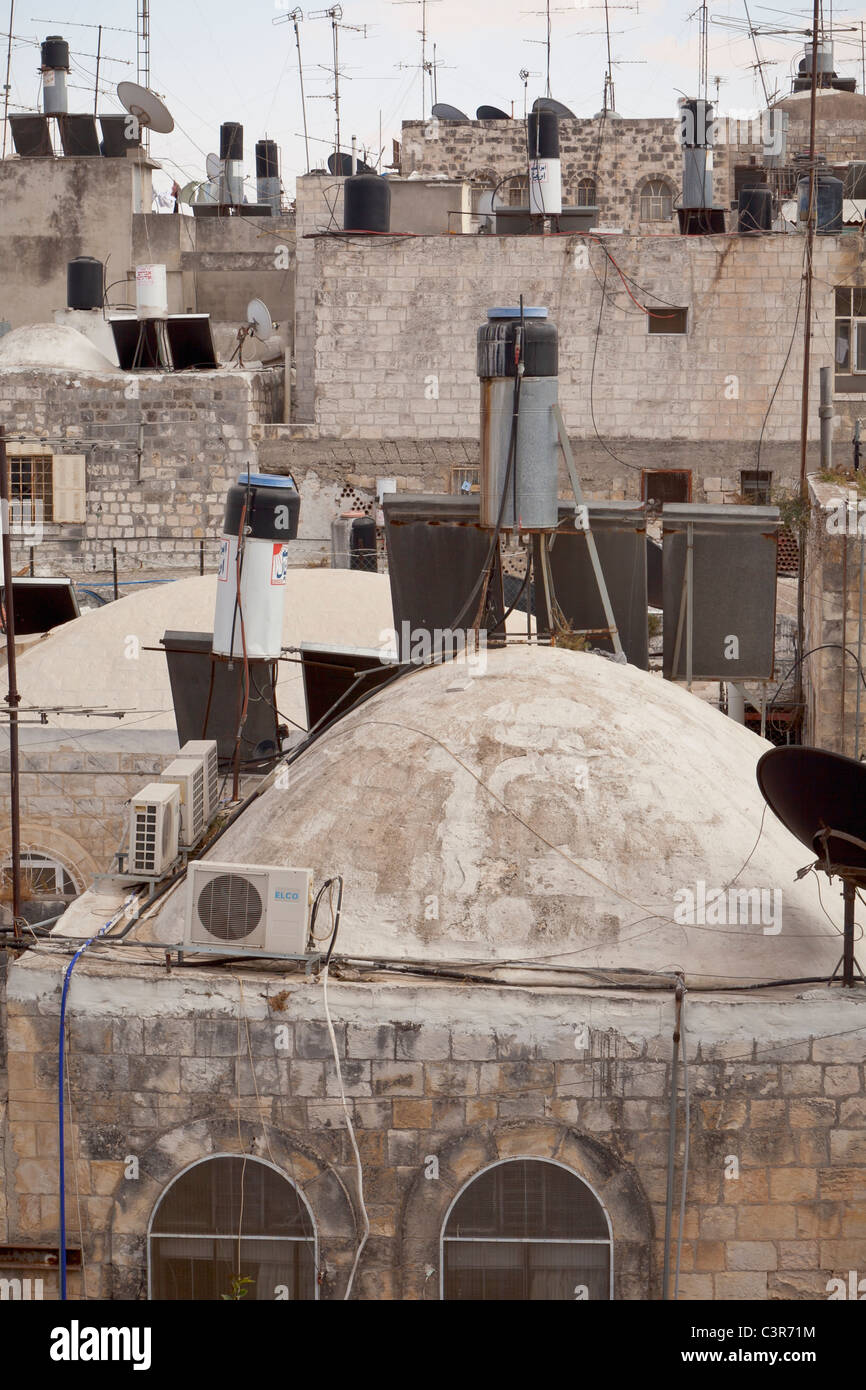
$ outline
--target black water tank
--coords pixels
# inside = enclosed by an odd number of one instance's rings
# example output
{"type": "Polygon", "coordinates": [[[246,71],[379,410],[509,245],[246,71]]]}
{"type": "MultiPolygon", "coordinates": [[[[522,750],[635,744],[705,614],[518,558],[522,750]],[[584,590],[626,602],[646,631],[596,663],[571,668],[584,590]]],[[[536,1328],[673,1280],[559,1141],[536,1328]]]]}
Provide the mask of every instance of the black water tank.
{"type": "Polygon", "coordinates": [[[102,308],[104,296],[104,268],[102,262],[92,257],[79,257],[67,263],[67,305],[69,309],[89,310],[102,308]]]}
{"type": "Polygon", "coordinates": [[[220,126],[220,159],[225,160],[234,160],[239,161],[243,159],[243,127],[240,123],[226,122],[220,126]]]}
{"type": "Polygon", "coordinates": [[[390,214],[391,192],[387,178],[374,174],[359,174],[346,179],[344,186],[344,230],[358,232],[388,232],[390,228],[390,214]]]}
{"type": "Polygon", "coordinates": [[[272,140],[258,140],[255,146],[256,178],[279,178],[278,157],[278,148],[276,142],[272,140]]]}
{"type": "Polygon", "coordinates": [[[290,541],[297,537],[300,507],[300,497],[291,475],[240,474],[237,484],[230,487],[227,493],[224,514],[224,534],[234,536],[238,534],[243,513],[245,534],[255,539],[290,541]]]}
{"type": "MultiPolygon", "coordinates": [[[[519,308],[489,309],[487,322],[477,329],[476,372],[482,380],[517,376],[514,352],[515,339],[521,325],[519,308]]],[[[525,308],[523,321],[524,339],[521,354],[526,377],[558,376],[558,336],[556,326],[546,318],[546,310],[525,308]]]]}
{"type": "Polygon", "coordinates": [[[772,231],[772,190],[766,186],[756,186],[741,189],[738,202],[738,230],[740,234],[750,234],[772,231]]]}
{"type": "Polygon", "coordinates": [[[527,119],[527,130],[529,157],[533,159],[537,158],[558,159],[560,155],[559,132],[559,119],[556,112],[544,110],[530,112],[527,119]]]}
{"type": "MultiPolygon", "coordinates": [[[[827,173],[815,171],[816,231],[820,234],[827,234],[842,230],[842,226],[844,185],[842,181],[827,173]]],[[[804,222],[808,221],[809,203],[809,175],[801,175],[798,182],[798,221],[804,222]]]]}
{"type": "Polygon", "coordinates": [[[56,70],[63,69],[68,71],[70,66],[69,45],[60,35],[48,36],[41,46],[41,67],[56,70]]]}
{"type": "Polygon", "coordinates": [[[376,525],[372,518],[365,517],[352,520],[350,535],[350,569],[365,571],[376,572],[378,565],[376,525]]]}

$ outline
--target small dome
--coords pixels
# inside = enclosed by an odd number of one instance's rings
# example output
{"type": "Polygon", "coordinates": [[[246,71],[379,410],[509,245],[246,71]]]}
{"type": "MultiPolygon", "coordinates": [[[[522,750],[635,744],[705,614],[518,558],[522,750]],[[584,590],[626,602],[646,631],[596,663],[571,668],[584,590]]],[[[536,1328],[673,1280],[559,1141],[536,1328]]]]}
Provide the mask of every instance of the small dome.
{"type": "MultiPolygon", "coordinates": [[[[533,961],[611,971],[685,971],[690,985],[830,976],[840,953],[839,938],[821,908],[814,880],[794,881],[811,854],[765,808],[755,777],[755,763],[769,745],[677,685],[591,654],[541,647],[514,646],[487,653],[487,672],[472,676],[458,663],[408,673],[341,720],[293,764],[287,787],[273,786],[239,817],[208,856],[221,863],[310,867],[317,882],[341,873],[346,884],[337,953],[359,958],[474,963],[533,961]],[[725,916],[705,907],[709,895],[730,885],[753,894],[743,903],[726,895],[725,916]]],[[[172,893],[155,922],[157,940],[181,941],[184,893],[172,893]]],[[[824,888],[825,903],[834,911],[838,895],[824,888]]]]}
{"type": "Polygon", "coordinates": [[[84,336],[72,327],[48,323],[20,326],[0,338],[0,368],[43,368],[94,373],[117,373],[119,369],[84,336]]]}

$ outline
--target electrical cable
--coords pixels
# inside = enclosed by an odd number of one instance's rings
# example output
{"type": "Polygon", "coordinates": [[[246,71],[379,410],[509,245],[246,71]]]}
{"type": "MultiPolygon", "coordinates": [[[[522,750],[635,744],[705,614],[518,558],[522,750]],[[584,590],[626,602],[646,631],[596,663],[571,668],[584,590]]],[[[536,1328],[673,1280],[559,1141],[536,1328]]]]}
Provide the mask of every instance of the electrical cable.
{"type": "Polygon", "coordinates": [[[684,1141],[681,1180],[680,1202],[674,1277],[674,1301],[677,1301],[684,1231],[690,1143],[690,1095],[685,1018],[685,1000],[688,992],[683,981],[683,994],[681,1003],[680,1026],[680,1039],[683,1073],[684,1119],[684,1141]]]}
{"type": "Polygon", "coordinates": [[[358,1266],[369,1237],[371,1226],[364,1195],[363,1167],[352,1120],[345,1092],[337,1042],[328,1002],[327,989],[330,957],[325,962],[321,975],[323,994],[323,1004],[328,1032],[331,1044],[341,1100],[356,1167],[358,1196],[363,1220],[363,1233],[356,1249],[344,1297],[344,1302],[350,1299],[358,1266]]]}

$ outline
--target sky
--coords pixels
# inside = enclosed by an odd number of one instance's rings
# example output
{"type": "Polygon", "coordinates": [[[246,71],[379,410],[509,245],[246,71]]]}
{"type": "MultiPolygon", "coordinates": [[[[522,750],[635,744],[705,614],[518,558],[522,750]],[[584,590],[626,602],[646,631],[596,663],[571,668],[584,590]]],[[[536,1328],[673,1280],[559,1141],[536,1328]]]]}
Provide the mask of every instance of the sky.
{"type": "MultiPolygon", "coordinates": [[[[156,187],[203,178],[206,153],[219,150],[219,125],[238,120],[245,129],[245,165],[254,197],[254,141],[267,135],[280,145],[282,177],[289,198],[306,166],[294,27],[287,19],[292,0],[151,0],[151,84],[171,110],[176,126],[171,136],[152,136],[151,152],[166,172],[155,176],[156,187]]],[[[436,44],[438,97],[472,116],[482,102],[523,115],[525,85],[518,73],[527,68],[529,104],[546,89],[546,0],[426,0],[429,62],[436,44]]],[[[347,149],[354,134],[360,147],[390,163],[392,137],[399,138],[401,121],[422,118],[421,37],[422,0],[344,0],[339,40],[342,144],[347,149]]],[[[121,111],[113,88],[119,80],[136,80],[136,0],[15,0],[9,110],[36,109],[39,102],[39,40],[60,33],[72,48],[70,111],[93,110],[97,26],[103,22],[99,109],[121,111]]],[[[609,0],[616,109],[625,117],[675,115],[678,96],[697,94],[700,12],[692,4],[650,0],[609,0]]],[[[550,93],[582,117],[594,115],[602,105],[606,56],[603,0],[551,0],[550,93]]],[[[709,9],[708,68],[710,100],[719,97],[718,113],[746,117],[764,104],[753,45],[745,29],[744,0],[721,0],[709,9]]],[[[306,94],[311,167],[323,167],[335,139],[331,20],[305,8],[299,28],[306,94]]],[[[757,47],[769,93],[790,91],[790,77],[805,40],[794,34],[760,36],[757,47]]],[[[837,72],[861,79],[861,21],[866,11],[827,9],[824,22],[835,27],[837,72]]],[[[784,11],[750,2],[752,23],[802,32],[811,22],[811,6],[784,11]]],[[[1,62],[5,65],[10,0],[0,0],[1,62]]],[[[428,79],[425,114],[431,105],[428,79]]]]}

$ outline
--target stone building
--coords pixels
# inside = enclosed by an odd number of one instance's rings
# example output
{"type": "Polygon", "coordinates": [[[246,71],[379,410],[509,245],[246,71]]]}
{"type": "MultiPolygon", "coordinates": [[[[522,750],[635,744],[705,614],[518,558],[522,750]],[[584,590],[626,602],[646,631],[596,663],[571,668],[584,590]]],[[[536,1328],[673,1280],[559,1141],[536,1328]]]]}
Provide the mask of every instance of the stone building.
{"type": "MultiPolygon", "coordinates": [[[[667,1216],[680,1299],[823,1299],[866,1260],[866,1101],[863,1084],[866,1038],[862,993],[827,985],[840,948],[811,879],[794,879],[806,852],[763,808],[753,770],[762,745],[743,729],[667,682],[584,653],[515,646],[488,654],[487,669],[466,680],[449,665],[408,675],[332,727],[232,823],[205,858],[242,877],[248,864],[306,864],[323,892],[314,949],[334,948],[327,974],[242,955],[227,964],[192,954],[168,968],[164,953],[184,940],[184,884],[132,921],[120,890],[85,894],[57,932],[10,963],[5,992],[9,1053],[1,1237],[7,1259],[23,1248],[59,1253],[58,1019],[61,985],[74,942],[106,923],[131,926],[121,945],[105,935],[75,966],[66,1013],[66,1244],[75,1255],[69,1293],[94,1298],[219,1298],[245,1279],[252,1299],[659,1299],[667,1216]],[[695,908],[702,886],[728,889],[721,919],[695,908]],[[324,884],[338,875],[344,883],[338,935],[324,884]],[[666,1209],[668,1163],[674,1162],[676,1200],[666,1209]],[[673,1036],[679,1016],[682,1054],[675,1082],[673,1036]],[[678,1232],[680,1182],[685,1182],[685,1222],[678,1232]]],[[[237,944],[247,926],[238,907],[228,913],[237,944]]]]}

